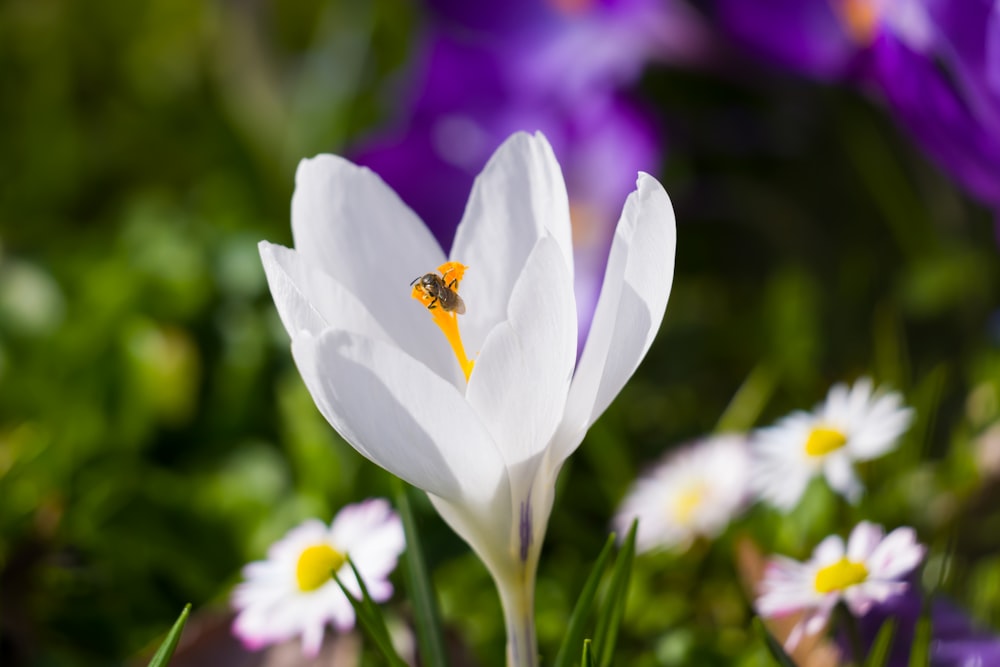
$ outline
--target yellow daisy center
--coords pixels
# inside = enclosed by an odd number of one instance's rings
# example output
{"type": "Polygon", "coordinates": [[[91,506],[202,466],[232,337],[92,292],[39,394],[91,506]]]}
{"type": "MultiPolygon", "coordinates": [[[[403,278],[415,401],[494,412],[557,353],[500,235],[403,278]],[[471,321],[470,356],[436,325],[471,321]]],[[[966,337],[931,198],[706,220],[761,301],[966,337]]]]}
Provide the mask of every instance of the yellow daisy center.
{"type": "Polygon", "coordinates": [[[853,39],[859,44],[864,45],[870,44],[874,41],[878,27],[879,16],[876,3],[871,0],[830,0],[833,10],[849,35],[853,39]]]}
{"type": "Polygon", "coordinates": [[[706,484],[700,483],[690,485],[679,493],[675,498],[672,509],[672,513],[675,520],[682,525],[686,525],[690,524],[694,514],[698,508],[703,502],[707,493],[706,484]]]}
{"type": "Polygon", "coordinates": [[[825,594],[836,591],[841,591],[851,586],[862,583],[868,578],[868,570],[864,564],[850,561],[845,557],[833,564],[820,569],[815,575],[814,588],[818,593],[825,594]]]}
{"type": "Polygon", "coordinates": [[[845,434],[837,429],[819,426],[812,429],[807,439],[805,446],[806,453],[813,457],[822,457],[845,446],[847,442],[847,438],[845,434]]]}
{"type": "MultiPolygon", "coordinates": [[[[467,267],[457,262],[447,262],[437,268],[441,275],[427,274],[416,280],[411,293],[411,297],[421,302],[430,312],[434,322],[441,330],[450,344],[467,381],[471,374],[474,364],[466,355],[458,327],[455,299],[461,303],[458,293],[458,288],[467,267]]],[[[459,311],[464,312],[464,305],[459,311]]]]}
{"type": "Polygon", "coordinates": [[[299,557],[296,568],[296,578],[299,589],[303,592],[311,592],[317,590],[330,580],[335,572],[341,568],[346,561],[346,557],[327,544],[317,544],[304,549],[299,557]]]}

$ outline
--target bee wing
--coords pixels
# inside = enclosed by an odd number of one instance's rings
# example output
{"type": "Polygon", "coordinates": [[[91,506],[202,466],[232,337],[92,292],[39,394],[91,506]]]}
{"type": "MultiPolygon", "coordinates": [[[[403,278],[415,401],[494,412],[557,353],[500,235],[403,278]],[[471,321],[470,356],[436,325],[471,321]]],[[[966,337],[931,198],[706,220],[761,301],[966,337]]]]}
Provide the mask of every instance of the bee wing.
{"type": "Polygon", "coordinates": [[[464,302],[460,296],[456,293],[454,293],[455,300],[455,304],[454,311],[458,314],[463,314],[466,312],[466,308],[464,302]]]}

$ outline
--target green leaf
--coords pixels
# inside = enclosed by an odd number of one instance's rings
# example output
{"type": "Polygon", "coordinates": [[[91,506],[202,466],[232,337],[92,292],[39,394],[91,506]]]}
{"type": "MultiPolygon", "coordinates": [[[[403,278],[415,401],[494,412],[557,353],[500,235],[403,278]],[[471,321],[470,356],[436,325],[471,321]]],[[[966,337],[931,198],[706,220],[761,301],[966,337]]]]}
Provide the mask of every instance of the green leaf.
{"type": "Polygon", "coordinates": [[[930,645],[932,638],[932,626],[930,614],[930,603],[925,603],[921,616],[918,620],[915,627],[913,640],[910,652],[909,667],[929,667],[930,645]]]}
{"type": "Polygon", "coordinates": [[[590,639],[585,639],[583,643],[583,648],[581,660],[581,667],[596,667],[595,662],[594,653],[592,649],[592,643],[590,639]]]}
{"type": "Polygon", "coordinates": [[[608,667],[612,664],[619,627],[624,613],[629,581],[634,557],[637,522],[634,520],[616,560],[605,601],[598,618],[595,640],[598,647],[600,667],[608,667]]]}
{"type": "Polygon", "coordinates": [[[744,432],[752,428],[774,393],[777,383],[777,374],[765,364],[760,364],[752,370],[730,401],[716,425],[715,433],[736,432],[744,432]]]}
{"type": "Polygon", "coordinates": [[[778,665],[782,667],[797,667],[795,663],[782,646],[770,633],[759,616],[754,616],[753,623],[755,628],[764,641],[766,646],[778,665]]]}
{"type": "MultiPolygon", "coordinates": [[[[601,578],[614,547],[615,536],[612,532],[607,539],[605,544],[598,556],[578,599],[569,620],[566,634],[552,667],[570,667],[572,660],[571,653],[583,640],[584,626],[592,607],[601,578]]],[[[590,644],[588,639],[585,645],[585,652],[590,644]]]]}
{"type": "Polygon", "coordinates": [[[888,661],[896,626],[894,619],[890,618],[885,621],[881,626],[865,661],[865,667],[886,667],[888,661]]]}
{"type": "Polygon", "coordinates": [[[149,663],[149,667],[165,667],[168,663],[174,652],[180,639],[182,632],[191,610],[191,605],[189,602],[184,608],[177,620],[153,656],[149,663]]]}
{"type": "Polygon", "coordinates": [[[444,645],[437,602],[424,559],[418,532],[409,499],[407,484],[394,477],[396,487],[395,500],[402,521],[406,539],[406,549],[403,557],[404,563],[404,575],[413,609],[421,664],[430,667],[447,667],[447,660],[444,645]]]}
{"type": "Polygon", "coordinates": [[[393,646],[383,617],[380,609],[371,598],[358,571],[352,562],[348,557],[348,563],[355,575],[360,587],[362,596],[360,600],[354,597],[334,572],[332,576],[351,604],[358,620],[382,655],[392,667],[407,667],[407,663],[400,657],[393,646]]]}

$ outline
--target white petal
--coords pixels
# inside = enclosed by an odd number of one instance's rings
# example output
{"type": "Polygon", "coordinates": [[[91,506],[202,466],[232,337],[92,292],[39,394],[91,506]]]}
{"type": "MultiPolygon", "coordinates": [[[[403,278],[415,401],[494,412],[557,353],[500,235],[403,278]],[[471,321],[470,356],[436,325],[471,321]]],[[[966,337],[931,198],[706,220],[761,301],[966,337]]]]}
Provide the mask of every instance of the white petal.
{"type": "Polygon", "coordinates": [[[674,214],[668,195],[654,178],[641,173],[637,181],[638,189],[629,196],[615,232],[601,293],[587,340],[573,379],[565,419],[555,446],[560,450],[552,453],[555,461],[562,461],[578,446],[584,432],[607,407],[633,373],[651,345],[662,320],[672,285],[676,239],[674,214]]]}
{"type": "Polygon", "coordinates": [[[864,488],[858,479],[851,462],[846,453],[837,452],[826,457],[823,470],[829,486],[842,495],[851,503],[857,503],[862,495],[864,488]]]}
{"type": "Polygon", "coordinates": [[[467,503],[454,503],[428,492],[428,498],[444,521],[466,542],[485,564],[496,582],[502,581],[509,577],[509,572],[517,561],[517,545],[510,540],[514,518],[511,513],[509,495],[505,501],[498,495],[495,503],[478,505],[467,503]]]}
{"type": "Polygon", "coordinates": [[[873,578],[890,579],[905,576],[917,566],[923,558],[926,549],[916,541],[916,532],[910,527],[902,527],[894,530],[876,547],[867,563],[873,578]]]}
{"type": "Polygon", "coordinates": [[[315,658],[318,654],[322,644],[324,632],[325,623],[323,619],[310,618],[303,624],[302,633],[302,651],[305,657],[310,658],[315,658]]]}
{"type": "Polygon", "coordinates": [[[291,338],[304,332],[316,336],[331,326],[352,331],[387,341],[391,339],[363,304],[341,284],[325,273],[307,265],[297,251],[262,240],[258,246],[261,258],[272,296],[281,319],[291,338]]]}
{"type": "Polygon", "coordinates": [[[329,330],[318,338],[304,337],[293,340],[292,349],[297,366],[321,412],[340,434],[362,454],[390,472],[418,487],[450,499],[491,499],[503,480],[504,464],[489,435],[458,390],[417,361],[391,345],[348,332],[329,330]]]}
{"type": "Polygon", "coordinates": [[[811,562],[821,567],[835,563],[845,556],[845,546],[842,538],[836,535],[830,535],[820,542],[814,550],[811,562]]]}
{"type": "Polygon", "coordinates": [[[499,147],[475,182],[449,258],[469,266],[460,289],[468,309],[463,322],[463,335],[471,356],[477,352],[491,329],[506,318],[507,303],[518,276],[537,240],[546,232],[554,237],[572,274],[573,262],[568,198],[562,175],[551,148],[544,136],[516,133],[499,147]]]}
{"type": "Polygon", "coordinates": [[[884,533],[882,527],[867,521],[861,521],[852,531],[848,539],[846,557],[852,562],[863,562],[867,560],[882,540],[884,533]]]}
{"type": "Polygon", "coordinates": [[[378,580],[387,576],[394,568],[401,553],[406,545],[401,521],[385,499],[372,499],[361,503],[344,507],[334,519],[330,532],[333,547],[339,551],[348,553],[371,590],[373,598],[378,599],[375,590],[378,580]]]}
{"type": "Polygon", "coordinates": [[[424,273],[433,271],[446,260],[435,239],[421,221],[375,173],[336,156],[320,155],[315,158],[301,161],[296,174],[296,187],[292,201],[292,225],[296,251],[308,265],[327,274],[354,296],[401,347],[441,372],[435,362],[428,362],[419,350],[429,344],[439,355],[448,350],[436,328],[421,306],[411,298],[410,282],[424,273]]]}
{"type": "Polygon", "coordinates": [[[556,243],[548,235],[539,240],[513,290],[506,321],[494,328],[487,338],[470,379],[466,397],[493,439],[509,467],[539,454],[548,444],[562,416],[576,355],[576,317],[572,281],[556,243]]]}

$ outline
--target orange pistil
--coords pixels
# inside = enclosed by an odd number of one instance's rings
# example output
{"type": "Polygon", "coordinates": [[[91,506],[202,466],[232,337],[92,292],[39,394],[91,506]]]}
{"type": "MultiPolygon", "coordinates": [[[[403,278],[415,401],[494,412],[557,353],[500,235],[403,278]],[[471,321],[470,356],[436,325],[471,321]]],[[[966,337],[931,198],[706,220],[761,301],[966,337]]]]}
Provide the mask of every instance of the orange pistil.
{"type": "MultiPolygon", "coordinates": [[[[422,303],[429,311],[435,323],[439,327],[451,346],[468,383],[475,362],[467,358],[459,331],[456,311],[448,310],[441,306],[439,298],[430,292],[417,280],[412,289],[411,296],[422,303]]],[[[438,267],[443,283],[447,288],[456,293],[467,267],[457,262],[447,262],[438,267]]]]}

